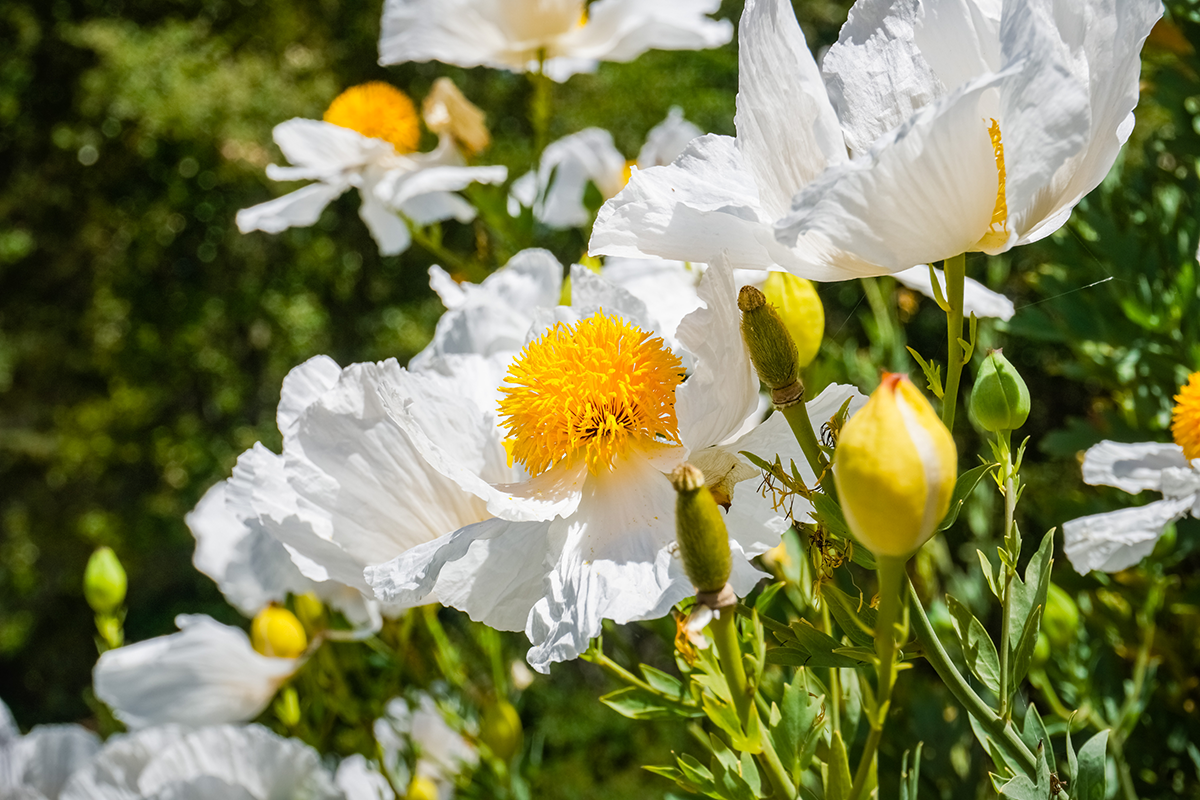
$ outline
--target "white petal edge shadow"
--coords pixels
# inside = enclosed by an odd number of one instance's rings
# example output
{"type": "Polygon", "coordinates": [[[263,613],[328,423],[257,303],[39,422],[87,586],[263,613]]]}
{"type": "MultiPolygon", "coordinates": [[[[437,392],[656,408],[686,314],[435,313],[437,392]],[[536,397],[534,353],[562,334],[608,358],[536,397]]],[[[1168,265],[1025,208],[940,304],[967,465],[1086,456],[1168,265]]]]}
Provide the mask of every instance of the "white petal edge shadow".
{"type": "Polygon", "coordinates": [[[1106,485],[1118,488],[1130,494],[1136,494],[1144,490],[1164,491],[1164,474],[1171,470],[1192,471],[1191,467],[1183,454],[1182,448],[1173,443],[1122,443],[1105,440],[1086,450],[1082,468],[1083,481],[1091,485],[1106,485]]]}
{"type": "Polygon", "coordinates": [[[1094,570],[1116,572],[1135,565],[1152,552],[1166,525],[1186,515],[1195,501],[1195,496],[1165,499],[1141,506],[1088,516],[1069,521],[1063,525],[1065,553],[1078,573],[1083,574],[1094,570]]]}
{"type": "Polygon", "coordinates": [[[143,796],[137,784],[142,772],[153,758],[184,737],[190,729],[180,725],[166,724],[148,728],[128,734],[117,734],[108,739],[92,760],[84,767],[75,771],[59,796],[59,800],[140,800],[143,796]]]}

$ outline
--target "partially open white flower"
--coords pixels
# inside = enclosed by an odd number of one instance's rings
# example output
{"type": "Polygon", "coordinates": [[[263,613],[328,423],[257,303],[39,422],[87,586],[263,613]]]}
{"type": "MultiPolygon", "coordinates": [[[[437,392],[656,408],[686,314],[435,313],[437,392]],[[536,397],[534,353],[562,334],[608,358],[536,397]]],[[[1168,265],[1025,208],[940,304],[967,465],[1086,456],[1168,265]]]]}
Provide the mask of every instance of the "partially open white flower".
{"type": "Polygon", "coordinates": [[[314,749],[295,739],[285,739],[258,725],[241,726],[222,725],[191,730],[178,726],[155,727],[110,739],[88,767],[76,773],[63,791],[61,800],[273,800],[280,798],[305,798],[309,800],[342,800],[342,796],[314,749]]]}
{"type": "Polygon", "coordinates": [[[719,46],[731,40],[732,25],[706,17],[720,7],[719,0],[600,0],[586,5],[583,0],[388,0],[384,8],[379,48],[381,65],[434,60],[466,67],[485,66],[519,72],[543,70],[550,77],[561,82],[576,73],[594,71],[599,61],[629,62],[650,49],[692,50],[719,46]]]}
{"type": "Polygon", "coordinates": [[[88,764],[100,748],[100,740],[96,734],[78,725],[36,725],[27,735],[21,736],[6,705],[0,700],[0,797],[15,800],[57,800],[71,775],[88,764]]]}
{"type": "Polygon", "coordinates": [[[175,619],[180,632],[131,644],[102,654],[93,671],[95,695],[113,709],[114,715],[132,729],[170,723],[201,725],[248,721],[263,711],[283,682],[300,667],[304,659],[267,657],[256,652],[244,630],[219,623],[206,615],[180,615],[175,619]]]}
{"type": "MultiPolygon", "coordinates": [[[[709,134],[693,141],[671,165],[634,172],[628,186],[599,210],[589,247],[593,254],[630,257],[649,256],[706,263],[725,250],[740,267],[763,269],[781,265],[802,277],[820,281],[836,281],[891,272],[905,285],[932,296],[928,266],[911,260],[907,269],[885,269],[849,254],[816,235],[806,237],[802,246],[787,247],[776,240],[772,223],[789,212],[792,198],[828,167],[848,162],[846,141],[820,75],[789,4],[774,0],[751,0],[746,3],[739,32],[739,89],[735,122],[737,138],[709,134]]],[[[965,311],[982,316],[1012,317],[1013,307],[1007,299],[968,279],[965,311]]]]}
{"type": "Polygon", "coordinates": [[[274,200],[237,212],[237,226],[243,234],[255,230],[277,233],[291,227],[313,225],[330,202],[352,187],[358,189],[362,200],[359,213],[384,255],[395,255],[407,249],[412,239],[406,220],[421,226],[448,219],[468,222],[475,217],[475,209],[456,193],[474,182],[502,183],[508,174],[504,166],[466,167],[451,135],[441,135],[437,149],[426,153],[414,153],[419,136],[419,123],[412,102],[401,92],[383,83],[370,83],[348,89],[332,103],[323,120],[293,118],[276,126],[272,137],[294,167],[267,166],[267,176],[278,181],[312,180],[316,182],[274,200]]]}

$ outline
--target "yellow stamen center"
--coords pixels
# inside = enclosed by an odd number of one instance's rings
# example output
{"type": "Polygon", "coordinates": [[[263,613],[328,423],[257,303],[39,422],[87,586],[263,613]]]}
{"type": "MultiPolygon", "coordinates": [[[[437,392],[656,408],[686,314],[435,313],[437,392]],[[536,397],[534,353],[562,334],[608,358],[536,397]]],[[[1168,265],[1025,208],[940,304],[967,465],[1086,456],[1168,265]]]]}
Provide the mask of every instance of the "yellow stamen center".
{"type": "Polygon", "coordinates": [[[323,117],[326,122],[353,130],[369,138],[381,139],[392,144],[399,153],[413,152],[417,147],[420,135],[419,118],[414,104],[406,94],[386,83],[375,81],[349,88],[333,100],[323,117]]]}
{"type": "Polygon", "coordinates": [[[1200,458],[1200,372],[1192,373],[1175,398],[1176,404],[1174,410],[1171,430],[1174,441],[1183,449],[1184,455],[1189,461],[1200,458]]]}
{"type": "Polygon", "coordinates": [[[990,227],[978,243],[978,249],[985,249],[1001,246],[1007,241],[1009,234],[1007,226],[1008,214],[1006,199],[1006,171],[1004,155],[1004,150],[999,123],[993,117],[989,130],[998,176],[998,187],[995,204],[990,227]]]}
{"type": "Polygon", "coordinates": [[[559,323],[523,349],[508,371],[498,410],[508,434],[505,444],[511,460],[521,463],[534,477],[557,464],[569,466],[583,459],[592,473],[607,469],[635,443],[662,440],[679,442],[675,412],[675,389],[684,377],[680,359],[668,350],[662,341],[621,319],[601,312],[574,325],[559,323]]]}

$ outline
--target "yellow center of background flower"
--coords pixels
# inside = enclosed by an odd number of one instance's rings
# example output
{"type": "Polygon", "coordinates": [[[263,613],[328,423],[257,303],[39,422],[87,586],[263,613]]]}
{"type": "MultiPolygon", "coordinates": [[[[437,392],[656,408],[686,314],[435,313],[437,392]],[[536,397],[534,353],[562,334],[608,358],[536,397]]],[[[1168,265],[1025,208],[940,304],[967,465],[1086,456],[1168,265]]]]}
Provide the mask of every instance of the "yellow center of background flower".
{"type": "Polygon", "coordinates": [[[1006,200],[1006,170],[1003,145],[998,120],[990,119],[989,134],[993,149],[998,176],[998,187],[994,209],[990,227],[978,244],[981,249],[1003,245],[1007,240],[1008,236],[1007,222],[1008,212],[1006,200]]]}
{"type": "Polygon", "coordinates": [[[680,359],[667,349],[662,341],[619,318],[601,313],[571,326],[560,322],[526,347],[508,370],[499,409],[508,437],[505,443],[511,459],[525,466],[533,477],[560,463],[569,466],[583,458],[592,474],[610,467],[633,443],[660,439],[679,442],[675,412],[675,389],[684,377],[680,359]]]}
{"type": "Polygon", "coordinates": [[[1173,417],[1171,430],[1174,441],[1182,448],[1185,456],[1189,461],[1200,457],[1200,371],[1192,374],[1175,397],[1176,405],[1173,411],[1173,417]]]}
{"type": "Polygon", "coordinates": [[[409,153],[417,149],[420,135],[420,121],[414,104],[406,94],[386,83],[375,81],[349,88],[333,100],[323,117],[326,122],[355,131],[369,138],[381,139],[392,144],[398,153],[409,153]]]}

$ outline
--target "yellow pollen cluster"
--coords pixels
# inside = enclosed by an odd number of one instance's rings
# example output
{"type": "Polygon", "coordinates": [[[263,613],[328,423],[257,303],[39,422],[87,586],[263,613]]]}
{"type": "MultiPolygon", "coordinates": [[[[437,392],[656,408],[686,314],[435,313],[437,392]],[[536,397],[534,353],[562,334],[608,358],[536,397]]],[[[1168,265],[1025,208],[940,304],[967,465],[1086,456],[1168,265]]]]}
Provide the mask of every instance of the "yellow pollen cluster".
{"type": "Polygon", "coordinates": [[[1200,371],[1192,374],[1175,397],[1176,404],[1174,410],[1171,430],[1174,441],[1183,449],[1184,455],[1189,461],[1200,458],[1200,371]]]}
{"type": "Polygon", "coordinates": [[[980,248],[995,247],[1003,244],[1008,239],[1008,230],[1007,226],[1008,214],[1006,199],[1006,171],[1004,155],[1004,150],[999,123],[993,118],[989,127],[989,134],[993,149],[998,176],[998,188],[990,227],[979,243],[980,248]]]}
{"type": "Polygon", "coordinates": [[[333,100],[323,117],[326,122],[355,131],[369,138],[381,139],[392,144],[398,153],[409,153],[417,149],[420,135],[420,124],[415,106],[407,95],[387,83],[374,81],[349,88],[333,100]]]}
{"type": "Polygon", "coordinates": [[[680,359],[664,346],[664,342],[617,317],[601,313],[571,326],[560,322],[526,347],[508,370],[498,409],[509,435],[505,443],[511,459],[522,464],[533,477],[558,464],[569,466],[583,458],[592,474],[608,468],[635,442],[662,439],[679,442],[675,412],[675,389],[684,377],[680,359]]]}

